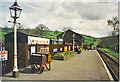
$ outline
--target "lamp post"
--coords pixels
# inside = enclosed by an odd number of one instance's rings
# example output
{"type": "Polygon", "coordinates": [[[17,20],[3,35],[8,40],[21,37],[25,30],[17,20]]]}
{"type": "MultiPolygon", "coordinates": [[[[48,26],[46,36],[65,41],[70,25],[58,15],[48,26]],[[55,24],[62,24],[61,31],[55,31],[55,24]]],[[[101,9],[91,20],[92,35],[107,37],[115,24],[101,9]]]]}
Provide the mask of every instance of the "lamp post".
{"type": "Polygon", "coordinates": [[[11,17],[14,19],[14,23],[13,21],[14,25],[14,62],[13,73],[13,77],[18,77],[19,72],[17,64],[17,34],[16,23],[17,25],[16,19],[19,18],[22,10],[18,5],[17,2],[17,0],[15,0],[14,4],[10,7],[9,8],[11,17]]]}
{"type": "MultiPolygon", "coordinates": [[[[20,25],[19,26],[19,29],[21,24],[21,23],[16,22],[16,24],[20,25]]],[[[9,21],[7,22],[12,23],[13,23],[15,22],[9,21]]]]}
{"type": "Polygon", "coordinates": [[[73,34],[73,52],[74,50],[74,42],[75,34],[73,34]]]}
{"type": "Polygon", "coordinates": [[[83,37],[82,39],[82,50],[83,48],[83,37]]]}

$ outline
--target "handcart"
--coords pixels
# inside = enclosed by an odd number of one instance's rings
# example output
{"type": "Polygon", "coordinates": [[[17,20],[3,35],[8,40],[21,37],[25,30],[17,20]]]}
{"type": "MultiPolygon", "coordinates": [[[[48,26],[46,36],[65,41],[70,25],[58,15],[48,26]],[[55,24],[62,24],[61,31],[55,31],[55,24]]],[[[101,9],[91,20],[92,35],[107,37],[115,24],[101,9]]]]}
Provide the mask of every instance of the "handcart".
{"type": "Polygon", "coordinates": [[[51,70],[51,61],[52,63],[51,58],[51,54],[49,53],[33,53],[31,56],[31,65],[32,63],[31,67],[31,71],[34,72],[36,69],[40,71],[38,73],[42,74],[44,70],[44,64],[48,71],[51,70]],[[47,65],[48,65],[48,66],[47,67],[47,65]]]}

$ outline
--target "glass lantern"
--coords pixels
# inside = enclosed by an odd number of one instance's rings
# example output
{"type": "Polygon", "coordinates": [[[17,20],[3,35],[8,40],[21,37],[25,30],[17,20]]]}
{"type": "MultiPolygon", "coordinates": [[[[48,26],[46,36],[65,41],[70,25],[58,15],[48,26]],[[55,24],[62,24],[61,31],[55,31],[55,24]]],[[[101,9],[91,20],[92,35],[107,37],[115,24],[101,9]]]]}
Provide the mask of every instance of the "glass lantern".
{"type": "Polygon", "coordinates": [[[13,2],[15,3],[10,7],[9,6],[10,12],[11,17],[15,19],[19,18],[22,10],[18,5],[17,2],[13,2]]]}

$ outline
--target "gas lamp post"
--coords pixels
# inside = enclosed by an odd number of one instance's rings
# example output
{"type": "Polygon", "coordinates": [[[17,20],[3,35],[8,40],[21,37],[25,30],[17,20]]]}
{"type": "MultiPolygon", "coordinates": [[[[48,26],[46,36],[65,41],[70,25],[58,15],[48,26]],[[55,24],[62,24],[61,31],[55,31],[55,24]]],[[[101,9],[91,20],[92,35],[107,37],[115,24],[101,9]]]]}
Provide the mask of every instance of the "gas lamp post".
{"type": "Polygon", "coordinates": [[[14,4],[10,7],[9,8],[11,17],[14,19],[14,23],[13,21],[14,25],[14,62],[13,73],[13,77],[18,77],[19,73],[18,67],[17,64],[17,34],[16,23],[17,25],[16,19],[19,18],[22,10],[18,5],[17,2],[17,0],[15,0],[14,4]]]}

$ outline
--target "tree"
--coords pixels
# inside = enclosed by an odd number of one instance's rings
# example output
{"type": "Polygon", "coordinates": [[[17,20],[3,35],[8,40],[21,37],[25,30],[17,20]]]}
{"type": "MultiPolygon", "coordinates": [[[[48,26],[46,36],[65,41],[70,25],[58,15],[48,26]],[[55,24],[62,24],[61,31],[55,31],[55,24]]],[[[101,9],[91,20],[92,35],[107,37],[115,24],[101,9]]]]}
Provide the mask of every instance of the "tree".
{"type": "Polygon", "coordinates": [[[57,37],[59,31],[57,30],[55,30],[55,32],[54,36],[57,37]]]}
{"type": "Polygon", "coordinates": [[[17,27],[18,32],[23,32],[24,27],[25,26],[21,24],[19,23],[18,22],[17,27]]]}
{"type": "Polygon", "coordinates": [[[49,29],[49,28],[42,24],[39,24],[35,29],[36,33],[38,33],[41,37],[43,35],[44,31],[48,31],[49,29]]]}
{"type": "Polygon", "coordinates": [[[96,40],[97,39],[93,38],[93,44],[95,45],[96,40]]]}
{"type": "Polygon", "coordinates": [[[28,27],[25,29],[26,33],[30,34],[30,29],[31,31],[30,27],[28,27]]]}
{"type": "Polygon", "coordinates": [[[115,52],[116,50],[116,36],[115,38],[117,32],[118,34],[119,32],[119,27],[118,29],[119,23],[119,21],[117,17],[113,17],[113,18],[114,19],[110,20],[107,21],[108,25],[112,27],[113,28],[112,35],[113,36],[115,37],[114,41],[114,42],[115,52]]]}
{"type": "Polygon", "coordinates": [[[72,28],[70,27],[63,27],[63,31],[72,30],[72,28]]]}
{"type": "Polygon", "coordinates": [[[110,20],[107,21],[108,25],[112,27],[113,28],[113,32],[112,35],[115,36],[117,34],[115,33],[119,31],[118,24],[119,26],[119,21],[117,17],[113,17],[113,18],[114,19],[110,20]]]}

